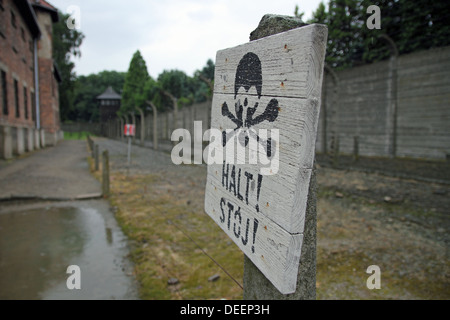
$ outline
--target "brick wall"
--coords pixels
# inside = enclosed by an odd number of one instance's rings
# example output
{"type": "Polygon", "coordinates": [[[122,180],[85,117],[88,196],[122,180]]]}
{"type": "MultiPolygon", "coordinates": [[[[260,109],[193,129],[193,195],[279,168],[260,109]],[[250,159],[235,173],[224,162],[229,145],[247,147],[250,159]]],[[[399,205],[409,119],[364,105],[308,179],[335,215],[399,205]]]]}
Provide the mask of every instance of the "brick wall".
{"type": "Polygon", "coordinates": [[[32,118],[32,99],[34,99],[34,62],[33,37],[18,8],[12,0],[3,0],[0,6],[0,125],[6,124],[24,127],[34,127],[35,124],[32,118]],[[18,115],[16,113],[16,92],[15,83],[17,83],[18,115]],[[6,87],[6,99],[3,98],[5,94],[2,89],[6,87]],[[6,100],[6,111],[3,104],[6,100]],[[6,81],[5,85],[1,81],[6,81]]]}
{"type": "Polygon", "coordinates": [[[59,119],[59,108],[58,83],[55,78],[52,51],[52,23],[51,16],[46,12],[38,9],[36,13],[42,34],[39,44],[38,54],[40,92],[40,104],[41,126],[44,129],[48,132],[54,133],[60,130],[59,119]]]}

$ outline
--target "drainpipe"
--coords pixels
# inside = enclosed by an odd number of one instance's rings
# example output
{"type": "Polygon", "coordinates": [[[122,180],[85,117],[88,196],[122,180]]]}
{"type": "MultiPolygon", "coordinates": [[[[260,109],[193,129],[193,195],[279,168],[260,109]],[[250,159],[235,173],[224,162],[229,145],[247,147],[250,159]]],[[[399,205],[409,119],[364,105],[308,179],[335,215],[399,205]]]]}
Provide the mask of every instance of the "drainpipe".
{"type": "Polygon", "coordinates": [[[35,90],[36,110],[36,129],[40,130],[40,98],[39,91],[40,93],[39,84],[39,76],[38,55],[38,51],[37,44],[38,40],[36,37],[34,40],[34,66],[35,86],[35,90]]]}

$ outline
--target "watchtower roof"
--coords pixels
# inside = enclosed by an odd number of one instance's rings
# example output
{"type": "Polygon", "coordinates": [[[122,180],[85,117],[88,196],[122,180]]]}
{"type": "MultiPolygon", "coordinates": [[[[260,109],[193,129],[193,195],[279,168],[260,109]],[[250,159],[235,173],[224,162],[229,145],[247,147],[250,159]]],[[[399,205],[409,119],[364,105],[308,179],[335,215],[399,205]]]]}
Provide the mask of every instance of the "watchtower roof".
{"type": "Polygon", "coordinates": [[[101,95],[97,96],[97,99],[100,100],[119,100],[121,99],[121,95],[114,91],[114,90],[110,85],[101,95]]]}

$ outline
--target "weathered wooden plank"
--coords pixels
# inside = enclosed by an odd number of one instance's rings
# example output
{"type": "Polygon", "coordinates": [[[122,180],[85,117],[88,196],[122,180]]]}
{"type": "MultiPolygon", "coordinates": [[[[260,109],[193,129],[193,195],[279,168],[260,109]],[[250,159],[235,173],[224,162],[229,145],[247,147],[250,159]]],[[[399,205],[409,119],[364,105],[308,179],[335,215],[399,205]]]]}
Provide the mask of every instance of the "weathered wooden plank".
{"type": "Polygon", "coordinates": [[[323,50],[321,44],[326,36],[326,30],[315,25],[311,25],[302,28],[301,33],[296,29],[255,41],[229,49],[218,51],[216,59],[216,72],[214,92],[219,93],[234,94],[234,84],[236,67],[245,53],[252,52],[259,56],[263,65],[262,76],[264,80],[264,89],[262,94],[268,96],[306,98],[310,96],[319,97],[321,85],[318,81],[322,78],[323,68],[323,50]],[[315,42],[310,39],[317,39],[315,42]]]}
{"type": "MultiPolygon", "coordinates": [[[[279,130],[280,139],[279,143],[281,151],[279,161],[287,164],[291,163],[300,168],[312,169],[314,157],[314,153],[310,150],[315,141],[320,108],[318,99],[294,99],[281,97],[277,98],[278,104],[278,115],[275,122],[263,121],[259,123],[255,126],[255,130],[265,130],[269,131],[273,129],[279,130]],[[276,124],[282,124],[281,126],[276,124]]],[[[225,94],[215,94],[213,99],[212,108],[212,128],[218,128],[220,131],[236,129],[236,125],[231,119],[222,115],[223,106],[225,103],[234,114],[235,97],[225,94]]],[[[258,101],[260,106],[258,107],[253,116],[255,118],[264,113],[266,107],[270,102],[272,97],[268,97],[262,96],[258,101]]]]}
{"type": "Polygon", "coordinates": [[[211,113],[211,127],[219,133],[220,145],[217,149],[218,154],[224,153],[215,163],[209,164],[205,200],[205,210],[274,285],[284,294],[293,293],[295,289],[303,236],[306,206],[314,159],[315,145],[320,107],[321,88],[327,31],[324,25],[311,25],[306,27],[295,29],[236,47],[219,51],[216,58],[215,85],[211,113]]]}
{"type": "MultiPolygon", "coordinates": [[[[218,225],[223,229],[245,254],[261,271],[276,287],[280,288],[280,291],[289,293],[295,291],[297,270],[295,269],[298,264],[300,256],[303,234],[291,234],[275,223],[265,215],[257,213],[251,206],[247,206],[232,194],[227,195],[221,192],[222,184],[218,179],[208,179],[208,183],[205,196],[205,208],[211,208],[209,214],[218,225]]],[[[209,170],[213,169],[210,165],[209,170]]]]}

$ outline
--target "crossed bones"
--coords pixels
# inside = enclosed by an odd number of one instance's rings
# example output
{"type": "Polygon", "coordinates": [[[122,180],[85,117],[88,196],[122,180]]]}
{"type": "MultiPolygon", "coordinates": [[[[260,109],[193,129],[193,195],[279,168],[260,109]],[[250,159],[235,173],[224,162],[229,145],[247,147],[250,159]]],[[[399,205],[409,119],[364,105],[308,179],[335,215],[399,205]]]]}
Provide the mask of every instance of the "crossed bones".
{"type": "MultiPolygon", "coordinates": [[[[271,138],[265,139],[259,137],[254,130],[246,130],[264,121],[273,122],[277,119],[279,112],[278,102],[276,99],[272,99],[266,107],[263,113],[253,118],[259,103],[257,102],[254,107],[247,108],[247,115],[245,121],[243,119],[243,107],[239,99],[235,104],[235,110],[236,116],[231,113],[226,102],[223,103],[222,108],[222,115],[228,117],[236,126],[233,131],[228,133],[225,131],[222,132],[223,140],[223,147],[225,147],[229,140],[239,131],[238,139],[242,146],[247,147],[249,140],[249,135],[257,140],[265,150],[268,158],[271,158],[272,154],[271,145],[271,138]],[[244,131],[239,130],[243,129],[244,131]],[[248,132],[248,135],[245,133],[248,132]]],[[[248,103],[248,99],[244,99],[244,106],[247,107],[248,103]]]]}

